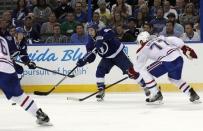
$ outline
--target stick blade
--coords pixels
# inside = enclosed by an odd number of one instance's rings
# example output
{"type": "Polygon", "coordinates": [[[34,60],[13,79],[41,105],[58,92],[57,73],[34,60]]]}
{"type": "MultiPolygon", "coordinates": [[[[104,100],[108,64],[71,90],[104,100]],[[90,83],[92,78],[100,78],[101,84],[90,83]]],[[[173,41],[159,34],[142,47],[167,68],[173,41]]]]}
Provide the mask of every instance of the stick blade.
{"type": "Polygon", "coordinates": [[[80,101],[82,101],[78,98],[72,97],[67,97],[67,100],[80,101]]]}
{"type": "Polygon", "coordinates": [[[45,96],[49,94],[49,92],[46,92],[34,91],[34,95],[38,95],[45,96]]]}

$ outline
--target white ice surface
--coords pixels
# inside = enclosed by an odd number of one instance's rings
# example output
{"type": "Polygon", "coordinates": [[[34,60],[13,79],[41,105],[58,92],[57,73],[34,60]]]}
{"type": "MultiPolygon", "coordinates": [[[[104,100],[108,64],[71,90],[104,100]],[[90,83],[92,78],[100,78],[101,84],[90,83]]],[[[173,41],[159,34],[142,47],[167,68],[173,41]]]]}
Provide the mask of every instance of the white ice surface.
{"type": "MultiPolygon", "coordinates": [[[[164,97],[164,105],[148,105],[144,102],[145,96],[141,93],[107,93],[106,97],[104,102],[97,102],[94,96],[82,102],[72,101],[65,100],[67,96],[70,96],[80,98],[87,96],[89,93],[84,94],[54,94],[47,96],[43,97],[39,96],[33,96],[37,103],[50,117],[51,121],[54,125],[53,127],[41,127],[35,124],[35,119],[31,115],[24,111],[18,106],[12,106],[10,102],[7,101],[3,95],[0,95],[0,131],[203,131],[203,104],[196,104],[190,103],[187,96],[181,93],[163,93],[164,97]]],[[[199,96],[203,96],[203,92],[201,92],[199,96]]]]}

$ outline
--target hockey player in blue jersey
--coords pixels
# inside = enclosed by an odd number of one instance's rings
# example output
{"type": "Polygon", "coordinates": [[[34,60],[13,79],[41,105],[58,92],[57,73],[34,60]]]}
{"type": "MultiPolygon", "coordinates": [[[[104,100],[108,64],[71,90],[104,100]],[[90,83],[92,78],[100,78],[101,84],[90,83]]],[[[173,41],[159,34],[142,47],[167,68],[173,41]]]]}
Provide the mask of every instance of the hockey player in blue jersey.
{"type": "Polygon", "coordinates": [[[36,68],[36,64],[29,59],[27,51],[27,42],[23,34],[23,32],[21,28],[17,28],[13,27],[12,29],[11,27],[9,34],[11,35],[5,36],[5,37],[8,43],[10,54],[13,61],[14,67],[18,75],[18,78],[21,79],[22,79],[23,71],[24,71],[23,67],[15,62],[15,58],[16,60],[17,56],[19,56],[21,61],[26,65],[30,68],[28,69],[34,69],[36,68]]]}
{"type": "Polygon", "coordinates": [[[38,108],[35,102],[31,97],[24,93],[22,89],[21,90],[20,82],[17,76],[17,74],[14,68],[14,66],[11,60],[7,42],[4,38],[0,36],[0,88],[3,92],[8,100],[11,100],[16,103],[26,111],[33,115],[33,116],[37,118],[37,124],[41,125],[50,126],[51,124],[49,123],[50,119],[49,118],[42,110],[43,109],[38,108]]]}
{"type": "Polygon", "coordinates": [[[88,42],[86,45],[87,54],[81,59],[78,60],[77,65],[80,67],[84,66],[86,63],[90,63],[94,61],[96,57],[96,53],[97,54],[102,58],[98,66],[97,65],[96,75],[96,79],[98,90],[103,90],[97,94],[96,97],[98,101],[102,101],[104,97],[105,93],[103,89],[105,88],[105,81],[104,79],[106,74],[108,74],[114,65],[121,69],[123,73],[124,74],[128,74],[129,77],[135,80],[139,83],[141,87],[145,88],[145,82],[142,78],[140,74],[134,70],[133,65],[126,54],[124,53],[123,48],[124,50],[124,45],[117,39],[116,38],[114,33],[111,29],[107,28],[105,28],[99,31],[97,31],[97,24],[95,23],[89,23],[87,27],[87,29],[89,36],[88,42]]]}

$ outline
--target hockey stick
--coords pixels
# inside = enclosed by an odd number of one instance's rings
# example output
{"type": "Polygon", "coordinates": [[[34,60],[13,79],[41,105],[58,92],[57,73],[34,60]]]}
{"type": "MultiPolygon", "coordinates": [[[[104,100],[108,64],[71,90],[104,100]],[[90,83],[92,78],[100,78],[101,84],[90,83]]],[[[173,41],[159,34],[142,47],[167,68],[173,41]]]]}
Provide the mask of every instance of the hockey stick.
{"type": "MultiPolygon", "coordinates": [[[[77,64],[68,74],[69,75],[67,75],[62,79],[50,90],[46,92],[34,91],[34,94],[37,95],[47,95],[51,93],[54,89],[66,79],[78,66],[77,64]]],[[[96,52],[96,48],[94,48],[94,49],[85,56],[84,55],[83,61],[87,61],[86,60],[91,54],[96,52]]]]}
{"type": "MultiPolygon", "coordinates": [[[[36,66],[36,68],[44,70],[50,72],[64,76],[67,76],[65,74],[57,72],[56,71],[45,68],[38,66],[36,66]]],[[[68,75],[68,77],[72,78],[76,76],[74,75],[70,75],[72,74],[68,75]]],[[[22,64],[24,64],[24,63],[20,61],[15,61],[22,64]]]]}
{"type": "Polygon", "coordinates": [[[95,92],[83,98],[67,97],[67,100],[82,101],[83,101],[95,95],[100,92],[109,88],[125,80],[129,78],[130,77],[126,77],[114,83],[109,85],[103,89],[95,92]]]}
{"type": "Polygon", "coordinates": [[[34,94],[37,95],[44,95],[44,96],[48,95],[54,90],[55,90],[56,87],[60,84],[68,77],[70,77],[68,76],[79,66],[75,66],[68,74],[69,75],[64,75],[66,76],[58,82],[52,89],[46,92],[36,91],[34,91],[34,94]]]}

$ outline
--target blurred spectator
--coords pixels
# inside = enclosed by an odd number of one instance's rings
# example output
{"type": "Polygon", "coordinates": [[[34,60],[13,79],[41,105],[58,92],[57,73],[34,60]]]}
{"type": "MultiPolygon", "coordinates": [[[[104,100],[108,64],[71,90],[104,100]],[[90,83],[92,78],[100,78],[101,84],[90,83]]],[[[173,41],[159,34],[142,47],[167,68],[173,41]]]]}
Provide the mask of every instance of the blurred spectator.
{"type": "Polygon", "coordinates": [[[174,22],[170,21],[167,21],[166,26],[166,30],[163,30],[160,34],[160,35],[164,35],[165,37],[172,36],[180,37],[182,35],[180,34],[175,30],[174,29],[174,22]]]}
{"type": "Polygon", "coordinates": [[[200,26],[199,22],[198,22],[194,24],[194,29],[200,36],[200,26]]]}
{"type": "Polygon", "coordinates": [[[178,14],[178,16],[182,15],[184,13],[185,5],[185,1],[183,0],[176,0],[176,4],[175,8],[178,14]]]}
{"type": "Polygon", "coordinates": [[[140,10],[140,6],[144,4],[146,4],[145,0],[138,0],[137,5],[135,5],[134,9],[133,7],[132,15],[135,17],[137,17],[138,13],[140,10]]]}
{"type": "Polygon", "coordinates": [[[83,24],[78,24],[76,27],[76,33],[72,34],[70,41],[70,43],[85,44],[88,42],[88,35],[86,34],[85,33],[83,24]]]}
{"type": "Polygon", "coordinates": [[[120,13],[116,12],[115,12],[112,17],[111,23],[110,27],[113,28],[114,28],[119,25],[120,25],[124,26],[125,22],[123,18],[122,18],[120,13]]]}
{"type": "Polygon", "coordinates": [[[150,16],[153,18],[157,17],[157,11],[161,6],[161,0],[154,0],[153,6],[150,7],[150,16]]]}
{"type": "Polygon", "coordinates": [[[58,20],[61,21],[65,18],[66,14],[66,13],[71,12],[73,12],[73,9],[70,4],[70,0],[61,0],[60,3],[61,3],[59,7],[54,10],[56,11],[54,11],[58,20]]]}
{"type": "Polygon", "coordinates": [[[134,37],[130,34],[125,33],[124,29],[122,25],[119,25],[115,27],[115,29],[116,37],[122,42],[134,42],[134,37]]]}
{"type": "Polygon", "coordinates": [[[25,0],[19,0],[17,1],[17,5],[16,9],[13,10],[12,15],[12,20],[13,26],[20,27],[18,26],[23,26],[23,21],[26,15],[27,17],[28,13],[28,10],[26,6],[27,6],[27,1],[25,0]]]}
{"type": "Polygon", "coordinates": [[[12,26],[12,18],[11,11],[9,10],[5,10],[7,11],[4,11],[2,15],[2,19],[6,21],[8,23],[8,27],[12,26]]]}
{"type": "Polygon", "coordinates": [[[1,19],[0,28],[0,35],[4,37],[8,36],[9,34],[9,29],[8,31],[9,27],[9,22],[3,19],[1,19]]]}
{"type": "Polygon", "coordinates": [[[41,37],[42,40],[46,40],[48,36],[52,35],[53,33],[53,26],[56,24],[60,24],[56,21],[56,17],[54,13],[52,13],[49,17],[49,21],[42,24],[40,33],[41,37]]]}
{"type": "Polygon", "coordinates": [[[73,13],[74,12],[68,12],[66,15],[66,21],[65,21],[62,23],[60,29],[61,27],[61,30],[62,34],[67,36],[70,37],[75,31],[76,27],[78,23],[75,19],[75,17],[73,13]]]}
{"type": "Polygon", "coordinates": [[[142,13],[139,11],[137,15],[137,28],[140,28],[141,30],[141,28],[145,22],[145,19],[142,13]]]}
{"type": "Polygon", "coordinates": [[[24,35],[26,39],[28,42],[28,44],[32,44],[35,43],[40,42],[40,34],[37,30],[35,27],[34,29],[33,20],[30,16],[27,16],[26,18],[25,16],[24,27],[22,28],[24,32],[24,35]]]}
{"type": "Polygon", "coordinates": [[[46,0],[37,0],[37,4],[35,8],[33,10],[34,16],[35,16],[37,21],[41,24],[48,21],[48,18],[52,12],[51,8],[47,5],[46,0]]]}
{"type": "Polygon", "coordinates": [[[59,7],[61,3],[61,0],[46,0],[47,2],[47,3],[52,10],[52,11],[59,7]]]}
{"type": "MultiPolygon", "coordinates": [[[[98,12],[94,12],[93,15],[92,21],[96,23],[97,23],[98,27],[98,30],[102,30],[101,29],[106,27],[106,25],[100,20],[100,16],[98,12]]],[[[87,25],[88,24],[85,24],[85,29],[87,25]]]]}
{"type": "Polygon", "coordinates": [[[153,32],[156,34],[158,34],[162,31],[166,24],[166,19],[162,16],[164,15],[163,8],[158,8],[156,14],[156,18],[152,19],[150,22],[150,23],[153,27],[153,32]]]}
{"type": "Polygon", "coordinates": [[[117,3],[113,5],[111,11],[112,11],[112,15],[113,14],[116,12],[120,13],[122,18],[124,18],[124,19],[132,15],[132,10],[131,6],[126,3],[125,4],[125,0],[118,0],[115,2],[117,3]]]}
{"type": "Polygon", "coordinates": [[[80,1],[82,5],[82,10],[83,12],[87,12],[88,8],[86,1],[87,0],[80,0],[80,1]]]}
{"type": "Polygon", "coordinates": [[[191,23],[186,23],[184,27],[185,27],[185,33],[181,36],[181,40],[182,39],[185,41],[200,41],[200,37],[198,33],[194,31],[193,30],[193,24],[191,23]]]}
{"type": "Polygon", "coordinates": [[[58,24],[54,25],[54,29],[53,33],[54,31],[53,36],[49,36],[46,41],[46,43],[54,43],[58,44],[63,43],[68,43],[68,37],[64,35],[61,34],[60,26],[61,25],[58,24]]]}
{"type": "Polygon", "coordinates": [[[136,22],[137,21],[134,17],[130,17],[128,20],[128,28],[126,32],[126,34],[131,35],[133,39],[130,40],[130,42],[136,41],[137,37],[139,33],[139,29],[135,28],[137,27],[136,22]]]}
{"type": "Polygon", "coordinates": [[[75,5],[75,17],[76,21],[80,22],[81,23],[86,23],[87,21],[87,16],[86,12],[83,12],[82,7],[82,3],[81,2],[77,2],[75,5]]]}
{"type": "Polygon", "coordinates": [[[186,3],[184,14],[180,16],[179,21],[180,19],[180,24],[184,26],[185,23],[193,23],[193,25],[198,18],[198,15],[196,14],[194,4],[192,3],[188,3],[187,5],[186,3]]]}
{"type": "Polygon", "coordinates": [[[109,9],[106,8],[106,4],[105,0],[100,0],[96,3],[99,5],[99,8],[94,11],[99,13],[101,18],[99,19],[106,25],[107,25],[111,18],[111,14],[109,9]]]}
{"type": "Polygon", "coordinates": [[[37,0],[27,0],[27,8],[29,12],[33,12],[33,10],[37,4],[37,0]]]}
{"type": "Polygon", "coordinates": [[[143,13],[142,14],[142,18],[143,16],[144,21],[148,21],[148,22],[154,17],[150,16],[150,14],[149,9],[147,5],[146,4],[142,4],[139,9],[139,12],[143,13]]]}
{"type": "Polygon", "coordinates": [[[143,31],[147,31],[151,36],[152,37],[156,37],[158,35],[153,32],[153,25],[149,24],[151,23],[145,22],[143,26],[143,31]]]}
{"type": "MultiPolygon", "coordinates": [[[[169,14],[168,14],[167,18],[168,16],[168,21],[170,21],[174,23],[174,31],[179,35],[177,36],[181,36],[184,32],[184,30],[183,26],[176,22],[175,15],[176,14],[171,13],[169,14]]],[[[166,28],[165,26],[163,29],[163,32],[165,32],[166,28]]]]}
{"type": "Polygon", "coordinates": [[[167,15],[170,13],[174,13],[175,14],[175,18],[178,19],[178,15],[176,10],[171,8],[171,6],[170,1],[166,0],[165,0],[163,4],[164,14],[164,18],[167,19],[167,15]]]}

